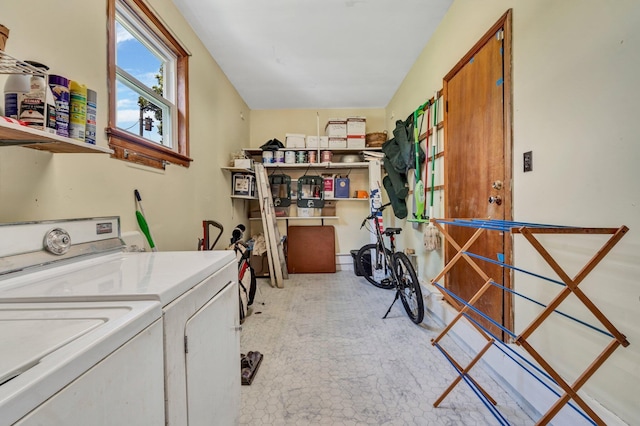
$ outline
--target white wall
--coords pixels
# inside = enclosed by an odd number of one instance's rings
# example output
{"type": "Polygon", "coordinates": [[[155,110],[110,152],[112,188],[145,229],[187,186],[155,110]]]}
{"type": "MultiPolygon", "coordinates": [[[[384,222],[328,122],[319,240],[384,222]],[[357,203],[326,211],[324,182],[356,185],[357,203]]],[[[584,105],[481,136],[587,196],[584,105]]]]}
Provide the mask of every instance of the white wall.
{"type": "MultiPolygon", "coordinates": [[[[628,226],[631,230],[580,287],[627,337],[631,345],[616,352],[586,384],[584,392],[624,421],[633,425],[640,417],[637,395],[640,388],[640,288],[637,278],[640,274],[640,170],[637,166],[640,155],[637,139],[640,132],[637,102],[640,96],[638,77],[640,73],[640,2],[629,0],[607,2],[592,0],[537,1],[533,2],[497,0],[488,1],[456,0],[386,110],[403,117],[442,87],[442,78],[508,8],[513,8],[513,87],[514,219],[521,221],[599,227],[628,226]],[[533,172],[522,173],[522,153],[531,150],[533,154],[533,172]]],[[[531,341],[562,373],[574,378],[603,347],[603,339],[583,327],[552,317],[551,322],[532,337],[531,341]]],[[[551,237],[543,240],[572,277],[604,241],[604,237],[590,236],[581,238],[551,237]]],[[[514,287],[546,303],[557,293],[559,288],[516,273],[514,287]]],[[[515,261],[517,266],[553,275],[521,237],[515,237],[515,261]]],[[[516,333],[521,331],[540,310],[516,297],[515,312],[516,333]]],[[[420,270],[422,278],[428,281],[442,267],[440,254],[421,251],[420,270]]],[[[561,310],[595,325],[600,324],[571,297],[561,310]]],[[[525,377],[514,375],[512,386],[527,395],[525,377]]],[[[407,235],[418,243],[423,236],[417,231],[407,235]]],[[[437,214],[442,215],[439,201],[437,214]]]]}
{"type": "MultiPolygon", "coordinates": [[[[230,153],[247,144],[249,139],[249,111],[245,104],[170,0],[151,0],[150,4],[192,53],[189,64],[190,74],[190,156],[194,160],[189,168],[172,165],[161,171],[112,159],[106,154],[54,154],[18,147],[0,147],[0,221],[5,222],[108,215],[120,215],[124,231],[137,230],[133,192],[136,187],[141,192],[146,216],[160,250],[196,250],[198,236],[202,237],[202,219],[213,219],[224,224],[226,231],[225,241],[236,224],[242,220],[242,205],[234,206],[229,197],[231,185],[230,176],[219,169],[228,163],[230,153]]],[[[107,124],[106,1],[94,2],[79,0],[38,3],[36,14],[27,3],[0,0],[0,21],[11,30],[5,51],[20,59],[33,59],[48,65],[51,73],[60,74],[84,83],[98,92],[98,145],[107,147],[107,140],[103,130],[107,124]]],[[[4,86],[4,76],[0,76],[0,86],[4,86]]]]}

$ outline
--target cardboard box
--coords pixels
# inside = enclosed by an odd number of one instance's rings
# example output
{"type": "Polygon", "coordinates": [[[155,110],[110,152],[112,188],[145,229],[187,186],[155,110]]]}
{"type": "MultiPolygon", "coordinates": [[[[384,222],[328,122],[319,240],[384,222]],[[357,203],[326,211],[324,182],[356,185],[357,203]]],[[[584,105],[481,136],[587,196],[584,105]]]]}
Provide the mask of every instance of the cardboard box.
{"type": "Polygon", "coordinates": [[[335,198],[349,198],[349,179],[348,177],[342,178],[343,177],[339,177],[335,179],[335,198]]]}
{"type": "Polygon", "coordinates": [[[350,137],[352,135],[366,135],[366,117],[347,117],[347,137],[350,137]]]}
{"type": "Polygon", "coordinates": [[[286,148],[305,148],[305,139],[306,135],[302,134],[291,134],[287,133],[285,136],[285,144],[286,148]]]}
{"type": "Polygon", "coordinates": [[[266,252],[261,255],[251,255],[249,260],[250,265],[254,270],[256,276],[261,277],[265,276],[269,276],[269,268],[268,263],[267,254],[266,252]]]}
{"type": "Polygon", "coordinates": [[[343,149],[347,147],[347,138],[345,137],[329,137],[328,140],[329,148],[336,149],[343,149]]]}
{"type": "Polygon", "coordinates": [[[329,146],[328,140],[328,136],[320,136],[318,140],[318,136],[312,136],[310,135],[306,137],[306,147],[309,148],[325,148],[329,146]]]}
{"type": "Polygon", "coordinates": [[[321,210],[321,215],[324,216],[336,216],[336,201],[325,201],[323,208],[321,210]]]}
{"type": "Polygon", "coordinates": [[[365,135],[361,135],[363,136],[349,136],[347,139],[347,148],[354,149],[364,149],[366,145],[366,140],[365,135]]]}
{"type": "Polygon", "coordinates": [[[327,199],[333,198],[335,197],[335,193],[334,191],[335,187],[335,183],[334,181],[335,175],[323,175],[323,188],[324,198],[327,199]]]}
{"type": "Polygon", "coordinates": [[[329,137],[347,137],[347,123],[346,119],[336,118],[330,118],[325,127],[325,134],[329,137]]]}

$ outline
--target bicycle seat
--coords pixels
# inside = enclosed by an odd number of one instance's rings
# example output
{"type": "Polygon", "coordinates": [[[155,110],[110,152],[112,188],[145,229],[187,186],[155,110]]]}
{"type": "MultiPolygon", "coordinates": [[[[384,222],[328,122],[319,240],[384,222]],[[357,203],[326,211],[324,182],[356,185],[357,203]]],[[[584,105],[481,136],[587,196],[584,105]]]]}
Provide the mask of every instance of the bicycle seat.
{"type": "Polygon", "coordinates": [[[390,236],[396,234],[400,234],[402,230],[402,228],[386,228],[384,231],[384,235],[386,236],[390,236]]]}

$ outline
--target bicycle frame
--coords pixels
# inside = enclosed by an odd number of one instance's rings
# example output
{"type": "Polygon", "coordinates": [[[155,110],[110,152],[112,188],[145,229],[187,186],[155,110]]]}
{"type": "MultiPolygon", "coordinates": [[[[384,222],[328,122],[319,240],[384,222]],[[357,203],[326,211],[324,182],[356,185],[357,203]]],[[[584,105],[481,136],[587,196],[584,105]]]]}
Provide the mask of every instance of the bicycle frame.
{"type": "MultiPolygon", "coordinates": [[[[375,266],[372,258],[372,273],[375,278],[375,271],[385,270],[385,266],[389,265],[393,281],[396,285],[400,282],[397,273],[393,267],[392,257],[395,252],[395,238],[394,234],[388,234],[390,245],[389,252],[387,252],[384,240],[384,235],[380,230],[380,223],[377,214],[372,214],[375,228],[377,243],[377,251],[381,251],[386,265],[382,265],[377,264],[377,260],[378,256],[376,256],[376,262],[375,266]]],[[[377,211],[382,211],[385,206],[381,206],[383,207],[377,211]]]]}

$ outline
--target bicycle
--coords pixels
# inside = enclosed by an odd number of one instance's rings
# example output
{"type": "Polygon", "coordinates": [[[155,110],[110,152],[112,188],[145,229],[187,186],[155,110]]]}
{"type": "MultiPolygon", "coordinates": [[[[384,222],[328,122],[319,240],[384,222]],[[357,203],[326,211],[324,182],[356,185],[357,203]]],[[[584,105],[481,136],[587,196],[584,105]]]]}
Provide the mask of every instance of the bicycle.
{"type": "Polygon", "coordinates": [[[356,267],[362,276],[370,283],[377,287],[385,289],[396,289],[395,297],[383,318],[387,317],[396,301],[400,298],[405,310],[413,323],[420,324],[424,318],[424,303],[421,288],[416,273],[410,260],[404,252],[395,252],[395,235],[401,234],[402,228],[387,228],[382,232],[377,214],[381,212],[391,203],[387,203],[374,210],[363,221],[360,228],[364,227],[369,220],[373,220],[377,242],[365,245],[360,248],[356,256],[356,267]],[[385,247],[384,236],[390,238],[390,248],[385,247]]]}

